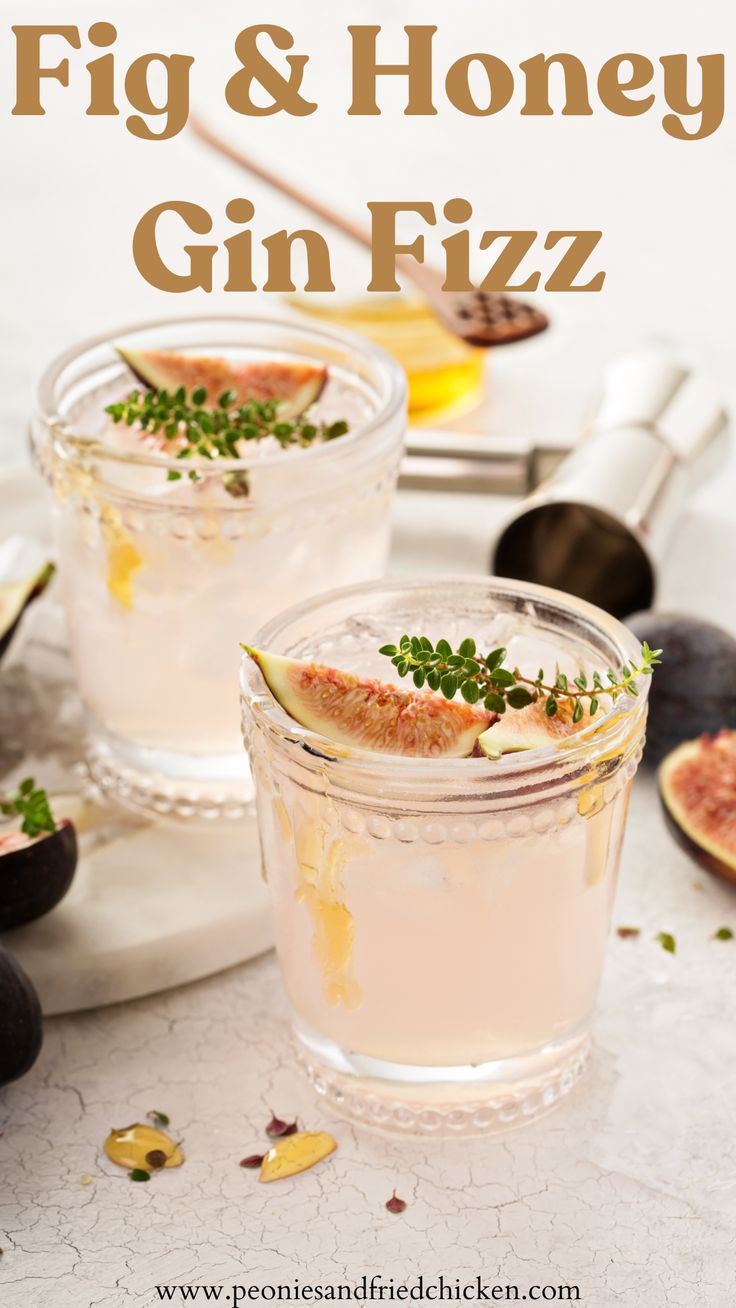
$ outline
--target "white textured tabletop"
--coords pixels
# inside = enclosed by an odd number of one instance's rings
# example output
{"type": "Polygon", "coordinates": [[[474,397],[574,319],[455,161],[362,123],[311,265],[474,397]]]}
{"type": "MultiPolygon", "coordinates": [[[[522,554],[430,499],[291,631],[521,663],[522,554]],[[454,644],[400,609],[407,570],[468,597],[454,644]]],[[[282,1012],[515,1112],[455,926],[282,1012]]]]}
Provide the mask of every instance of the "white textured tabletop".
{"type": "MultiPolygon", "coordinates": [[[[416,1284],[418,1277],[517,1285],[521,1296],[535,1286],[576,1285],[587,1308],[646,1304],[648,1308],[728,1308],[736,1294],[736,1149],[732,1125],[736,945],[711,938],[720,925],[736,926],[736,900],[730,889],[697,870],[665,831],[652,780],[639,774],[624,852],[615,923],[640,927],[639,939],[611,938],[590,1073],[559,1110],[540,1123],[499,1141],[394,1140],[356,1130],[330,1117],[292,1063],[286,1010],[274,958],[269,955],[206,981],[144,1000],[48,1022],[44,1050],[31,1074],[0,1093],[0,1301],[4,1308],[97,1308],[161,1302],[156,1285],[246,1286],[359,1284],[364,1273],[416,1284]],[[271,1110],[334,1133],[339,1151],[316,1170],[267,1190],[238,1165],[240,1157],[263,1149],[263,1130],[271,1110]],[[151,1109],[165,1110],[186,1151],[187,1165],[137,1186],[105,1159],[100,1147],[109,1128],[142,1118],[151,1109]],[[654,938],[663,929],[676,936],[677,954],[665,953],[654,938]],[[409,1206],[394,1216],[383,1206],[394,1188],[409,1206]]],[[[443,555],[458,569],[482,569],[489,521],[473,498],[425,497],[402,495],[397,506],[397,567],[430,567],[443,555]]],[[[661,587],[663,601],[716,615],[736,565],[736,539],[727,520],[698,514],[686,520],[661,587]],[[697,564],[697,542],[708,542],[717,561],[702,579],[697,564]]],[[[721,619],[736,625],[733,601],[721,619]]]]}
{"type": "MultiPolygon", "coordinates": [[[[697,869],[667,836],[650,779],[639,776],[624,853],[615,923],[641,927],[638,939],[611,938],[589,1075],[553,1116],[501,1141],[394,1140],[364,1133],[330,1118],[292,1065],[285,1005],[272,955],[165,995],[48,1022],[44,1048],[30,1075],[0,1092],[0,1303],[3,1308],[144,1308],[162,1301],[156,1285],[223,1285],[222,1303],[246,1302],[230,1287],[358,1284],[364,1275],[415,1283],[418,1278],[517,1286],[520,1300],[535,1286],[577,1286],[584,1308],[729,1308],[736,1300],[736,1159],[733,1118],[736,943],[711,939],[717,927],[736,924],[734,894],[697,869]],[[270,1109],[335,1133],[338,1152],[313,1172],[264,1188],[237,1161],[260,1148],[270,1109]],[[141,1118],[150,1109],[166,1110],[187,1154],[186,1166],[138,1186],[105,1160],[100,1147],[109,1127],[141,1118]],[[676,936],[676,955],[665,953],[653,938],[662,929],[676,936]],[[383,1207],[394,1187],[409,1206],[398,1216],[383,1207]]],[[[567,154],[550,150],[545,125],[510,116],[462,123],[446,112],[434,120],[351,122],[343,112],[344,80],[331,80],[331,53],[344,46],[346,22],[398,22],[386,0],[354,0],[348,16],[326,15],[321,48],[323,110],[299,125],[277,118],[258,123],[258,149],[359,212],[371,197],[470,195],[484,226],[605,225],[606,293],[553,299],[554,331],[491,361],[489,406],[463,425],[557,442],[573,436],[602,364],[616,350],[656,338],[712,371],[733,406],[731,215],[733,123],[697,147],[663,140],[659,119],[566,121],[567,154]]],[[[2,296],[0,367],[0,468],[22,462],[32,383],[45,359],[77,337],[149,315],[244,308],[221,296],[167,297],[143,285],[130,260],[130,232],[144,208],[174,193],[204,202],[219,216],[229,196],[252,194],[265,232],[285,221],[279,203],[180,137],[160,149],[140,148],[115,120],[85,124],[81,81],[46,119],[3,120],[4,213],[11,237],[0,245],[2,296]]],[[[724,9],[713,0],[695,8],[620,0],[593,29],[585,0],[570,0],[563,15],[540,0],[503,10],[503,35],[489,8],[458,0],[450,23],[445,7],[405,0],[400,23],[437,21],[440,57],[500,47],[512,63],[539,50],[577,49],[593,69],[616,50],[722,50],[724,9]]],[[[736,464],[698,496],[669,553],[659,600],[736,627],[736,464]]],[[[94,0],[78,0],[68,21],[114,20],[128,61],[145,49],[196,48],[200,57],[194,99],[222,123],[223,69],[232,63],[231,38],[247,20],[235,0],[218,3],[216,33],[204,33],[200,10],[166,1],[111,0],[102,16],[94,0]]],[[[498,501],[406,494],[397,502],[395,568],[484,572],[498,501]]],[[[266,20],[283,22],[314,52],[316,38],[298,0],[273,0],[266,20]]],[[[28,5],[12,0],[1,51],[11,68],[10,21],[28,22],[28,5]]]]}
{"type": "Polygon", "coordinates": [[[648,786],[639,785],[627,843],[616,920],[643,928],[639,940],[612,939],[596,1032],[596,1052],[587,1078],[555,1114],[501,1142],[396,1140],[352,1129],[327,1115],[292,1065],[284,1002],[272,956],[169,994],[50,1023],[41,1060],[28,1077],[5,1092],[0,1106],[1,1226],[5,1250],[0,1278],[3,1308],[147,1305],[160,1301],[153,1287],[166,1284],[243,1285],[357,1283],[364,1273],[415,1282],[418,1276],[517,1284],[522,1295],[534,1285],[578,1285],[581,1303],[593,1308],[646,1304],[648,1308],[726,1308],[735,1301],[736,1157],[732,1127],[733,999],[736,988],[736,948],[709,938],[724,921],[736,922],[733,896],[694,870],[668,839],[648,786]],[[263,1129],[272,1109],[335,1133],[338,1153],[314,1171],[267,1189],[237,1164],[243,1155],[262,1150],[263,1129]],[[167,1111],[187,1153],[186,1165],[139,1186],[103,1158],[100,1146],[110,1126],[134,1120],[153,1107],[167,1111]],[[663,927],[677,936],[677,954],[669,956],[651,938],[663,927]],[[384,1206],[394,1187],[409,1207],[393,1216],[384,1206]]]}

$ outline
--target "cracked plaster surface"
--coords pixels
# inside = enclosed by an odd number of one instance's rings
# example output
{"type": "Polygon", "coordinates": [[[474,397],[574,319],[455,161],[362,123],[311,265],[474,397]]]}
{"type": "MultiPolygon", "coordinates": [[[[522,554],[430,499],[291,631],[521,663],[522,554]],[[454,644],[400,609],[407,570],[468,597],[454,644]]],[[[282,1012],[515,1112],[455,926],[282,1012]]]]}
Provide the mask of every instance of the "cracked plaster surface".
{"type": "Polygon", "coordinates": [[[612,939],[596,1029],[596,1050],[588,1076],[552,1116],[501,1140],[393,1139],[342,1124],[314,1095],[292,1061],[286,1008],[273,955],[167,994],[47,1022],[45,1048],[30,1075],[0,1093],[0,1302],[4,1308],[102,1308],[152,1304],[157,1283],[354,1282],[377,1271],[400,1281],[439,1275],[517,1284],[578,1284],[586,1308],[644,1305],[648,1308],[728,1308],[736,1299],[736,1150],[730,1121],[734,1066],[733,1000],[736,989],[736,943],[711,940],[716,928],[735,919],[730,891],[694,869],[665,833],[648,780],[637,783],[615,922],[641,926],[638,940],[612,939]],[[242,1155],[263,1150],[263,1129],[272,1109],[337,1136],[338,1152],[311,1172],[266,1188],[237,1164],[242,1155]],[[168,1112],[186,1151],[186,1165],[139,1186],[105,1159],[100,1147],[109,1128],[141,1118],[154,1107],[168,1112]],[[669,956],[652,939],[661,928],[675,933],[678,953],[669,956]],[[393,1188],[409,1202],[401,1217],[383,1208],[393,1188]]]}

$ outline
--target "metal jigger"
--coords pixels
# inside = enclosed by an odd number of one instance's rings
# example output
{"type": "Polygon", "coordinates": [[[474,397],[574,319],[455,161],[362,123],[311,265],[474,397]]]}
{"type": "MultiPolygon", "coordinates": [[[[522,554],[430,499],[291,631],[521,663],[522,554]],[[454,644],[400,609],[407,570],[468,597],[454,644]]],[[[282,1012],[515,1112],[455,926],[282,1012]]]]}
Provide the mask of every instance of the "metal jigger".
{"type": "Polygon", "coordinates": [[[721,466],[728,447],[728,416],[707,380],[695,375],[660,352],[647,352],[620,358],[606,369],[601,396],[577,446],[540,488],[522,502],[500,532],[493,551],[491,570],[498,575],[549,585],[591,601],[619,618],[651,606],[655,594],[657,569],[691,489],[721,466]]]}

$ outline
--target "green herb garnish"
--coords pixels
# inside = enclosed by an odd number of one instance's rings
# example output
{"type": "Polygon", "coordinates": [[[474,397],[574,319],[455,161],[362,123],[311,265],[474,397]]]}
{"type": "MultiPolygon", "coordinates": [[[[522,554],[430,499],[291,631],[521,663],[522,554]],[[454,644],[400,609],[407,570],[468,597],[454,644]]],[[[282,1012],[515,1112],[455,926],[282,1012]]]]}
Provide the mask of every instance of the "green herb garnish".
{"type": "Polygon", "coordinates": [[[133,1182],[146,1182],[150,1181],[151,1177],[150,1173],[144,1169],[139,1168],[135,1168],[130,1171],[129,1178],[133,1182]]]}
{"type": "Polygon", "coordinates": [[[170,1124],[170,1119],[169,1115],[162,1111],[158,1110],[150,1110],[147,1115],[154,1123],[158,1127],[168,1127],[170,1124]]]}
{"type": "Polygon", "coordinates": [[[723,926],[714,933],[714,939],[725,941],[734,939],[734,933],[732,929],[726,926],[723,926]]]}
{"type": "Polygon", "coordinates": [[[22,832],[32,838],[47,832],[52,833],[56,831],[56,823],[52,814],[46,790],[36,788],[34,778],[27,778],[20,783],[16,793],[0,802],[0,811],[7,816],[23,816],[21,828],[22,832]]]}
{"type": "MultiPolygon", "coordinates": [[[[235,459],[241,457],[239,442],[273,437],[284,448],[295,445],[303,447],[335,439],[347,433],[350,424],[343,420],[328,423],[311,421],[302,416],[292,422],[278,418],[279,401],[236,403],[236,392],[225,390],[214,405],[207,405],[207,390],[200,386],[188,394],[183,386],[173,392],[163,389],[133,390],[126,399],[106,406],[105,412],[111,416],[114,423],[123,423],[130,428],[137,423],[145,433],[162,435],[166,441],[177,442],[176,459],[187,460],[196,455],[209,461],[220,458],[235,459]]],[[[248,480],[229,473],[231,479],[226,484],[227,491],[236,496],[248,495],[248,480]]],[[[180,480],[183,473],[171,468],[166,475],[169,480],[180,480]]],[[[200,480],[200,473],[191,468],[187,474],[192,481],[200,480]]]]}
{"type": "Polygon", "coordinates": [[[441,639],[435,645],[426,637],[403,635],[397,645],[385,645],[378,651],[389,658],[402,678],[411,673],[415,687],[427,686],[450,700],[459,692],[467,703],[474,704],[482,700],[486,710],[502,715],[507,708],[521,709],[543,698],[547,716],[555,717],[560,701],[570,701],[573,705],[572,721],[577,723],[583,718],[586,708],[591,717],[597,713],[601,695],[614,700],[622,694],[638,695],[636,681],[639,676],[650,675],[660,659],[661,650],[651,650],[646,642],[642,644],[639,664],[624,664],[618,676],[610,668],[604,676],[595,671],[589,681],[584,671],[570,681],[564,673],[557,672],[554,681],[547,680],[542,668],[535,678],[525,677],[517,667],[510,669],[506,664],[507,650],[499,647],[486,655],[478,654],[473,638],[465,638],[454,652],[448,640],[441,639]]]}
{"type": "Polygon", "coordinates": [[[670,933],[662,931],[658,933],[654,938],[661,946],[666,951],[675,954],[676,950],[676,944],[675,937],[670,933]]]}

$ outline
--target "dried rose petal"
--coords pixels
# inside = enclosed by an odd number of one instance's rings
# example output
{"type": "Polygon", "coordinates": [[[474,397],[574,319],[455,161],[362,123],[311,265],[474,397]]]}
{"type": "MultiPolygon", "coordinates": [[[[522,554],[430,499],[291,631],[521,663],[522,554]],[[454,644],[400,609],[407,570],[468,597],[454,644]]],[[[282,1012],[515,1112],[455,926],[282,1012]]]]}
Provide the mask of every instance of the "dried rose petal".
{"type": "Polygon", "coordinates": [[[280,1138],[287,1137],[296,1133],[298,1129],[297,1121],[288,1123],[272,1114],[272,1118],[266,1127],[266,1133],[269,1138],[280,1138]]]}
{"type": "Polygon", "coordinates": [[[262,1164],[264,1155],[253,1154],[242,1159],[239,1165],[244,1168],[251,1169],[259,1168],[262,1164]]]}
{"type": "Polygon", "coordinates": [[[397,1197],[395,1190],[394,1190],[390,1199],[386,1202],[385,1206],[386,1210],[392,1213],[401,1213],[407,1208],[407,1202],[397,1197]]]}
{"type": "Polygon", "coordinates": [[[617,929],[617,935],[623,939],[634,938],[640,935],[640,928],[623,926],[618,928],[617,929]]]}

